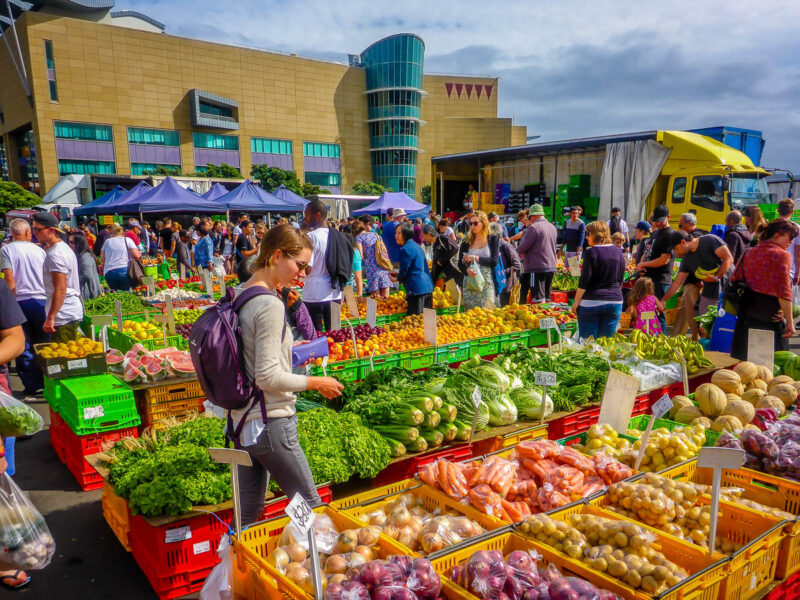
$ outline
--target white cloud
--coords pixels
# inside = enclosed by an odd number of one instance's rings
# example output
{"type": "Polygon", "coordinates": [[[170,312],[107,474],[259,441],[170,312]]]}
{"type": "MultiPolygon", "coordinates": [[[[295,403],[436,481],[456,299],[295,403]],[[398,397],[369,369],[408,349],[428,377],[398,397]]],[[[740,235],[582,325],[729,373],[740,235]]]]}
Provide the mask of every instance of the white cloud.
{"type": "Polygon", "coordinates": [[[796,24],[800,21],[800,3],[777,0],[713,2],[707,0],[654,2],[513,0],[496,2],[408,0],[404,2],[350,0],[346,2],[269,0],[221,3],[217,0],[174,1],[118,0],[118,7],[138,10],[165,22],[169,33],[344,61],[347,53],[357,53],[384,36],[399,32],[416,32],[426,40],[426,71],[500,75],[500,116],[510,116],[547,140],[641,130],[728,125],[762,130],[767,141],[763,164],[800,170],[796,141],[800,136],[800,113],[795,109],[800,92],[800,46],[796,24]]]}

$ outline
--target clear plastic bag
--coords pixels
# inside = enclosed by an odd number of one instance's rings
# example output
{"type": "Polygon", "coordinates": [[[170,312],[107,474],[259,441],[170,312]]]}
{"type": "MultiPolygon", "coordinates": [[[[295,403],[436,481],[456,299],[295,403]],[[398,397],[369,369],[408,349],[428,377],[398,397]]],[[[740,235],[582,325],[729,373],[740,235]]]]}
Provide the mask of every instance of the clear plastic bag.
{"type": "Polygon", "coordinates": [[[32,435],[42,430],[43,426],[43,421],[38,412],[28,405],[14,398],[4,392],[0,391],[0,436],[5,437],[16,437],[32,435]]]}
{"type": "Polygon", "coordinates": [[[209,574],[200,592],[200,600],[233,600],[234,597],[232,576],[233,570],[232,558],[230,546],[229,536],[226,534],[221,537],[217,550],[217,554],[222,561],[214,567],[209,574]]]}
{"type": "Polygon", "coordinates": [[[26,496],[7,474],[1,474],[0,479],[0,568],[31,570],[45,568],[50,562],[55,549],[55,542],[43,517],[26,496]]]}
{"type": "Polygon", "coordinates": [[[476,265],[471,265],[467,272],[467,276],[465,279],[465,285],[466,289],[472,292],[481,292],[485,286],[485,279],[479,267],[476,265]]]}
{"type": "MultiPolygon", "coordinates": [[[[329,517],[325,514],[316,514],[312,528],[314,532],[317,548],[320,553],[325,554],[334,554],[340,534],[329,517]]],[[[297,558],[302,554],[296,546],[301,546],[307,553],[309,548],[308,539],[306,535],[301,534],[300,530],[291,523],[285,527],[278,544],[278,548],[285,548],[291,554],[295,549],[297,558]],[[292,551],[288,550],[290,547],[292,551]]],[[[293,556],[293,562],[303,562],[304,559],[295,561],[293,556]]]]}

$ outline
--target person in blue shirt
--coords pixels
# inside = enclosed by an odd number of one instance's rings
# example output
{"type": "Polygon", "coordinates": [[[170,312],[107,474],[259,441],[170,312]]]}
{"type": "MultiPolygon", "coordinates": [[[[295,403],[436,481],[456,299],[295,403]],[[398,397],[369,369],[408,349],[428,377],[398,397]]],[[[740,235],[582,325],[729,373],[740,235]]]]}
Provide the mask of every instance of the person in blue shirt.
{"type": "Polygon", "coordinates": [[[397,274],[394,278],[405,286],[407,305],[407,315],[421,314],[424,308],[433,308],[432,296],[433,285],[426,257],[422,248],[414,240],[414,226],[407,222],[397,225],[396,230],[396,242],[399,248],[398,253],[399,265],[397,274]]]}
{"type": "Polygon", "coordinates": [[[577,206],[571,208],[570,213],[570,219],[565,223],[563,240],[564,242],[564,255],[566,259],[581,254],[585,238],[585,224],[580,218],[581,208],[577,206]]]}
{"type": "Polygon", "coordinates": [[[387,213],[388,221],[383,225],[382,238],[383,242],[386,247],[388,255],[390,260],[396,268],[399,260],[399,252],[400,246],[397,244],[395,232],[400,223],[404,221],[406,217],[406,212],[402,209],[394,209],[391,213],[387,213]]]}
{"type": "Polygon", "coordinates": [[[214,246],[213,241],[208,232],[206,224],[200,224],[196,230],[201,237],[198,241],[195,247],[194,256],[195,265],[198,269],[203,268],[212,271],[214,266],[213,262],[214,250],[214,246]]]}

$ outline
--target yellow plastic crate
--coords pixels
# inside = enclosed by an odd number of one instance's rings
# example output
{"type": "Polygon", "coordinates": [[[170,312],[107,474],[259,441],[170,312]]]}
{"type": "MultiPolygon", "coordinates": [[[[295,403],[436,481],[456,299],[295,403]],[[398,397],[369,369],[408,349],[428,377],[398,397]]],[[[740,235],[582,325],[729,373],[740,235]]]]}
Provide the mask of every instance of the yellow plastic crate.
{"type": "MultiPolygon", "coordinates": [[[[744,600],[756,595],[774,580],[779,548],[784,535],[783,522],[777,518],[741,507],[729,502],[720,501],[720,513],[717,523],[717,536],[743,546],[740,550],[731,555],[729,563],[726,567],[727,576],[722,584],[720,599],[731,600],[744,600]]],[[[603,494],[586,503],[605,509],[609,504],[607,495],[603,494]]],[[[620,519],[631,520],[642,525],[639,521],[609,511],[620,519]]],[[[703,504],[710,504],[710,498],[704,496],[700,498],[703,504]]],[[[703,547],[695,546],[704,551],[703,547]]]]}
{"type": "MultiPolygon", "coordinates": [[[[743,498],[796,515],[800,514],[800,482],[762,473],[745,468],[735,470],[723,470],[721,485],[725,487],[738,487],[744,489],[743,498]]],[[[800,568],[800,515],[784,526],[785,535],[780,546],[775,574],[775,579],[785,579],[800,568]]],[[[712,470],[708,468],[698,468],[696,459],[675,466],[660,473],[674,479],[684,479],[694,483],[712,485],[712,470]]],[[[746,507],[741,508],[751,510],[746,507]]]]}
{"type": "Polygon", "coordinates": [[[113,486],[106,482],[104,482],[101,502],[102,506],[103,515],[107,523],[125,550],[129,552],[131,551],[129,540],[130,524],[130,514],[127,501],[115,494],[113,486]]]}
{"type": "MultiPolygon", "coordinates": [[[[241,533],[240,538],[232,537],[235,571],[233,578],[235,595],[250,600],[273,600],[283,598],[290,600],[313,600],[313,596],[299,587],[277,571],[266,559],[276,548],[284,527],[289,523],[289,517],[282,517],[253,525],[241,533]]],[[[346,529],[355,529],[363,527],[358,521],[327,505],[314,508],[315,513],[328,515],[339,531],[346,529]]],[[[396,555],[408,555],[407,550],[390,538],[381,535],[378,542],[378,558],[385,558],[396,555]]],[[[445,600],[461,600],[454,585],[444,579],[441,595],[445,600]]]]}
{"type": "MultiPolygon", "coordinates": [[[[477,523],[487,531],[492,531],[503,527],[507,524],[478,510],[473,507],[459,502],[425,484],[407,491],[420,499],[424,508],[428,511],[434,513],[449,510],[464,516],[477,523]]],[[[341,510],[346,514],[362,522],[363,526],[367,525],[366,516],[374,512],[382,509],[385,505],[394,501],[402,494],[407,492],[399,492],[377,500],[341,510]]],[[[419,555],[426,556],[421,550],[415,551],[397,542],[403,547],[406,554],[415,556],[419,555]]]]}
{"type": "MultiPolygon", "coordinates": [[[[726,566],[730,562],[728,558],[716,552],[711,556],[703,549],[658,530],[637,522],[638,525],[652,533],[657,540],[651,545],[668,559],[690,574],[689,578],[658,596],[659,600],[714,600],[721,599],[721,583],[727,576],[726,566]]],[[[628,520],[620,515],[586,503],[578,503],[547,513],[554,519],[564,521],[569,514],[587,514],[617,520],[628,520]]],[[[582,562],[571,559],[567,555],[549,548],[564,560],[591,572],[614,581],[627,592],[621,596],[628,598],[653,598],[641,590],[635,590],[618,580],[604,575],[586,567],[582,562]]],[[[534,540],[537,549],[548,547],[534,540]]],[[[605,588],[617,592],[613,588],[605,588]]]]}
{"type": "Polygon", "coordinates": [[[339,500],[335,500],[329,503],[331,507],[341,510],[346,508],[353,507],[368,502],[373,501],[381,497],[409,490],[421,486],[420,482],[414,479],[407,479],[398,482],[349,496],[339,500]]]}
{"type": "Polygon", "coordinates": [[[143,391],[144,400],[146,404],[151,405],[180,400],[185,400],[197,398],[202,398],[206,397],[198,380],[194,380],[188,381],[150,388],[143,391]]]}
{"type": "Polygon", "coordinates": [[[516,446],[520,442],[533,440],[547,437],[547,423],[541,425],[537,425],[515,432],[506,434],[500,437],[500,448],[507,448],[516,446]]]}

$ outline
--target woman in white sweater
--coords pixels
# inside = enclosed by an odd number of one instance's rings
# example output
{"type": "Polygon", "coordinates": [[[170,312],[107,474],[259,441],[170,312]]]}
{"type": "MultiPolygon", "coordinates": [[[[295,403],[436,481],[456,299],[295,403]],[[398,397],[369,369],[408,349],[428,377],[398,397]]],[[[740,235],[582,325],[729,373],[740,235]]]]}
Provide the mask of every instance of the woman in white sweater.
{"type": "Polygon", "coordinates": [[[320,502],[308,463],[297,438],[297,421],[295,409],[296,393],[305,390],[316,390],[328,399],[339,396],[343,387],[335,378],[292,374],[292,333],[287,323],[284,304],[275,293],[276,285],[290,286],[299,274],[304,272],[312,253],[313,243],[306,234],[287,224],[272,227],[261,243],[259,254],[253,265],[253,275],[241,289],[262,286],[270,292],[252,298],[238,311],[246,372],[263,392],[267,418],[266,424],[258,406],[232,413],[235,428],[244,417],[245,423],[240,438],[242,449],[250,453],[253,467],[239,467],[240,491],[243,525],[259,520],[264,504],[267,481],[271,473],[289,499],[299,492],[312,507],[320,502]]]}

